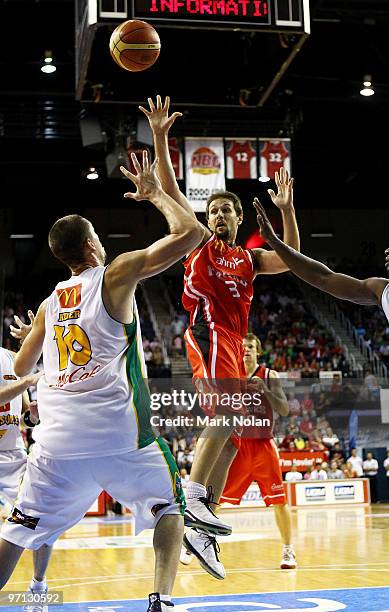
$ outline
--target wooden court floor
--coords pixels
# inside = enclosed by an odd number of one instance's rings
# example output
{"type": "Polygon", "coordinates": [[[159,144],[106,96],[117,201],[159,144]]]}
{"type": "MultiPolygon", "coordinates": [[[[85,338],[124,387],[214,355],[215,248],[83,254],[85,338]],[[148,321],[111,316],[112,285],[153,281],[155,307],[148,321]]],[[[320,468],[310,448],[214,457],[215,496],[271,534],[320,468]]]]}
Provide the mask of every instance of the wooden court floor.
{"type": "MultiPolygon", "coordinates": [[[[186,568],[180,564],[174,595],[179,596],[211,595],[286,591],[385,586],[389,585],[389,505],[351,507],[347,506],[325,507],[293,510],[294,539],[299,568],[295,571],[279,570],[281,546],[271,509],[249,510],[224,510],[225,515],[233,524],[233,535],[228,538],[220,538],[221,556],[228,572],[225,581],[217,581],[204,572],[196,561],[186,568]]],[[[151,545],[151,531],[137,537],[133,537],[133,526],[128,518],[119,520],[115,518],[105,519],[88,518],[62,536],[56,545],[48,572],[49,588],[64,591],[64,600],[74,602],[142,598],[153,589],[153,551],[151,545]]],[[[31,553],[27,550],[6,589],[24,590],[27,586],[31,576],[31,553]]]]}

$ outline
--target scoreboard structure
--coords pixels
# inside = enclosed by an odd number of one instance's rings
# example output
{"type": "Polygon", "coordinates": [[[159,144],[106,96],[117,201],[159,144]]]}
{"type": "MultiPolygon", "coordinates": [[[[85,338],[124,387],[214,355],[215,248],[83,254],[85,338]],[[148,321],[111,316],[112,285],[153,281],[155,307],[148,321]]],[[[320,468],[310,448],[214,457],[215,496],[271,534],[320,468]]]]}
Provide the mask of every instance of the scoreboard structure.
{"type": "Polygon", "coordinates": [[[159,26],[213,29],[238,29],[255,31],[288,31],[292,33],[310,33],[309,0],[97,0],[97,20],[104,22],[111,20],[140,19],[152,22],[159,26]]]}
{"type": "Polygon", "coordinates": [[[300,34],[302,41],[310,34],[309,0],[76,0],[76,98],[81,100],[86,79],[92,46],[97,29],[102,26],[116,27],[119,23],[128,19],[138,19],[147,21],[159,29],[161,27],[212,30],[256,31],[272,33],[281,32],[285,34],[300,34]]]}

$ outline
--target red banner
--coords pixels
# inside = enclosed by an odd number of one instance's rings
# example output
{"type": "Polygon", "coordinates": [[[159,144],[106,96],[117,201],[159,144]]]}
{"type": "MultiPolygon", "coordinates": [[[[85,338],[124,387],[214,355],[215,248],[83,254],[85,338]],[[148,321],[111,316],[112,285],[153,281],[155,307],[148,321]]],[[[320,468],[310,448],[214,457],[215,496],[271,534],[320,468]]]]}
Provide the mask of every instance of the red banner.
{"type": "Polygon", "coordinates": [[[327,460],[327,452],[305,452],[301,451],[291,452],[286,452],[280,451],[279,456],[280,454],[280,466],[282,472],[288,472],[293,465],[297,466],[298,471],[305,472],[309,467],[313,467],[317,463],[321,463],[327,460]]]}

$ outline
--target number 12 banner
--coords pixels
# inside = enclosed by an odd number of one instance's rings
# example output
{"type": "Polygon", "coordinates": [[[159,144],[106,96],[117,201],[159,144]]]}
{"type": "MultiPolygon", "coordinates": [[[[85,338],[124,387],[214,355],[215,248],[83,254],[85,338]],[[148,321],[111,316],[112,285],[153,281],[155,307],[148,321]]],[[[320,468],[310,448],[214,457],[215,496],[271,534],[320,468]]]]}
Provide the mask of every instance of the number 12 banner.
{"type": "Polygon", "coordinates": [[[227,179],[258,179],[257,148],[257,144],[256,139],[226,139],[225,145],[226,149],[226,162],[227,166],[226,175],[227,179]]]}

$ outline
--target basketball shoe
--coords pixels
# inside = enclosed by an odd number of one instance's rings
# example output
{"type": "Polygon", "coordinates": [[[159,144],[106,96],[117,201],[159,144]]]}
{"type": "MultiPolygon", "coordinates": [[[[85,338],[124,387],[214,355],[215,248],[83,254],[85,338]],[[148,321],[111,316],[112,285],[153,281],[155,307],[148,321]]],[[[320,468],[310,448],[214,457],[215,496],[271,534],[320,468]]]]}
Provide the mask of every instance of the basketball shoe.
{"type": "MultiPolygon", "coordinates": [[[[42,582],[37,581],[33,578],[27,591],[27,593],[35,595],[46,595],[48,592],[48,585],[45,578],[42,582]]],[[[24,612],[48,612],[48,604],[41,604],[38,602],[32,604],[28,605],[23,608],[24,612]]]]}
{"type": "Polygon", "coordinates": [[[187,504],[184,517],[186,527],[196,528],[211,535],[218,535],[227,536],[232,533],[232,527],[222,521],[216,516],[211,507],[211,505],[218,505],[214,500],[214,498],[211,485],[207,490],[207,497],[191,498],[187,499],[187,504]]]}
{"type": "Polygon", "coordinates": [[[292,545],[284,545],[283,547],[283,551],[282,558],[280,566],[281,569],[296,569],[297,565],[296,557],[295,554],[294,549],[292,545]]]}
{"type": "Polygon", "coordinates": [[[147,612],[173,612],[174,608],[174,604],[171,602],[161,601],[159,593],[150,593],[149,596],[149,606],[147,612]]]}
{"type": "Polygon", "coordinates": [[[181,550],[180,557],[180,562],[184,565],[188,565],[193,561],[194,555],[183,546],[181,550]]]}
{"type": "Polygon", "coordinates": [[[226,574],[225,569],[218,556],[220,549],[215,537],[209,535],[209,534],[197,531],[192,529],[185,534],[183,542],[186,550],[196,557],[199,561],[201,565],[210,575],[219,580],[223,580],[226,574]]]}

